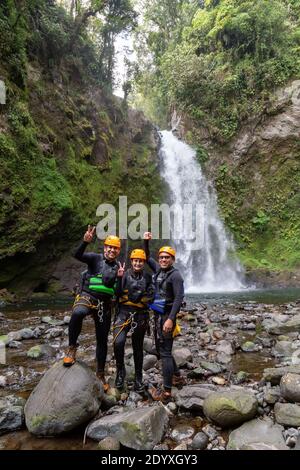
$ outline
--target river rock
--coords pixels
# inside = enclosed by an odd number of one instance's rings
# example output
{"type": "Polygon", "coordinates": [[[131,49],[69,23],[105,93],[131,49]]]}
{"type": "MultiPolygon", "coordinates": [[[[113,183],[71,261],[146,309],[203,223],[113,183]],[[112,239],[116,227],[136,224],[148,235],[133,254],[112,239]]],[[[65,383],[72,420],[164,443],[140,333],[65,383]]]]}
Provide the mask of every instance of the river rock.
{"type": "Polygon", "coordinates": [[[0,434],[2,434],[20,429],[24,426],[24,411],[25,399],[11,395],[0,399],[0,434]]]}
{"type": "Polygon", "coordinates": [[[214,362],[214,363],[206,361],[201,361],[200,364],[201,368],[205,369],[206,370],[212,374],[218,374],[227,369],[223,366],[219,364],[214,362]]]}
{"type": "Polygon", "coordinates": [[[166,427],[168,423],[168,412],[160,405],[142,407],[131,411],[124,411],[115,415],[106,416],[91,423],[88,428],[87,436],[95,440],[101,440],[109,436],[115,438],[123,445],[131,449],[142,450],[151,450],[162,438],[166,427]]]}
{"type": "Polygon", "coordinates": [[[249,420],[255,416],[258,404],[256,398],[252,395],[243,391],[226,391],[222,392],[211,393],[204,401],[203,406],[203,410],[205,415],[214,422],[222,427],[228,427],[240,424],[245,421],[249,420]]]}
{"type": "Polygon", "coordinates": [[[182,367],[186,365],[188,362],[192,361],[192,354],[190,350],[186,348],[175,348],[173,351],[173,356],[175,360],[178,367],[182,367]]]}
{"type": "Polygon", "coordinates": [[[175,401],[177,406],[188,410],[202,410],[203,404],[204,399],[214,392],[215,389],[211,389],[205,388],[200,385],[196,386],[195,385],[191,386],[185,386],[177,393],[175,397],[175,401]]]}
{"type": "Polygon", "coordinates": [[[191,438],[195,433],[195,431],[193,427],[183,424],[175,427],[172,431],[170,436],[171,438],[172,439],[178,443],[179,443],[184,440],[191,438]]]}
{"type": "Polygon", "coordinates": [[[194,450],[202,450],[206,449],[207,446],[209,441],[208,437],[204,432],[200,432],[195,435],[191,444],[191,448],[194,450]]]}
{"type": "Polygon", "coordinates": [[[55,328],[50,328],[50,329],[46,331],[45,337],[48,339],[50,339],[55,338],[64,334],[64,329],[61,327],[53,327],[55,328]]]}
{"type": "Polygon", "coordinates": [[[266,368],[263,373],[263,377],[264,381],[269,382],[273,385],[278,385],[280,382],[282,376],[288,373],[300,374],[300,363],[299,365],[295,365],[283,367],[273,368],[266,368]]]}
{"type": "Polygon", "coordinates": [[[289,373],[284,375],[281,379],[280,383],[280,387],[281,393],[284,398],[289,401],[296,402],[300,403],[300,374],[295,374],[289,373]]]}
{"type": "Polygon", "coordinates": [[[51,346],[46,344],[41,344],[43,345],[37,345],[30,348],[27,353],[27,356],[34,359],[41,359],[47,357],[54,357],[56,354],[56,350],[52,347],[51,346]]]}
{"type": "Polygon", "coordinates": [[[266,403],[270,404],[274,404],[279,400],[281,396],[280,387],[276,386],[265,390],[263,399],[264,399],[266,403]]]}
{"type": "Polygon", "coordinates": [[[251,341],[247,341],[241,345],[241,348],[243,352],[255,352],[259,350],[259,346],[253,342],[251,341]]]}
{"type": "Polygon", "coordinates": [[[103,395],[103,388],[101,382],[96,377],[90,368],[81,361],[77,361],[72,367],[68,368],[64,367],[62,362],[55,363],[45,374],[31,394],[25,406],[25,415],[27,428],[32,433],[40,436],[57,435],[71,430],[94,417],[99,409],[103,395]]]}
{"type": "Polygon", "coordinates": [[[42,316],[41,322],[44,323],[48,324],[52,326],[62,326],[64,324],[64,320],[57,320],[49,316],[44,316],[43,318],[42,316]]]}
{"type": "Polygon", "coordinates": [[[274,407],[275,418],[278,423],[283,425],[286,426],[294,426],[299,427],[300,425],[300,406],[295,404],[283,403],[276,403],[274,407]]]}
{"type": "Polygon", "coordinates": [[[7,379],[6,377],[1,375],[0,378],[0,387],[4,388],[5,386],[6,388],[7,383],[7,379]]]}
{"type": "Polygon", "coordinates": [[[230,433],[227,448],[229,450],[252,450],[259,449],[261,445],[267,450],[288,450],[283,437],[283,427],[277,424],[274,424],[270,418],[265,417],[264,419],[254,419],[244,424],[230,433]]]}
{"type": "Polygon", "coordinates": [[[144,358],[143,365],[143,369],[146,371],[152,368],[156,365],[158,358],[157,360],[157,356],[153,355],[146,355],[144,358]]]}
{"type": "Polygon", "coordinates": [[[234,354],[234,350],[233,350],[231,342],[230,342],[226,340],[223,340],[219,341],[216,347],[216,351],[223,354],[230,355],[234,354]]]}
{"type": "Polygon", "coordinates": [[[272,354],[276,357],[291,357],[294,351],[293,347],[293,343],[290,341],[277,341],[272,350],[272,354]]]}
{"type": "Polygon", "coordinates": [[[98,450],[103,450],[116,451],[120,450],[120,442],[116,439],[112,437],[107,437],[105,438],[99,442],[98,446],[98,450]]]}
{"type": "Polygon", "coordinates": [[[300,332],[300,314],[296,315],[291,319],[288,319],[285,323],[270,327],[268,331],[271,334],[279,335],[284,334],[291,332],[300,332]]]}

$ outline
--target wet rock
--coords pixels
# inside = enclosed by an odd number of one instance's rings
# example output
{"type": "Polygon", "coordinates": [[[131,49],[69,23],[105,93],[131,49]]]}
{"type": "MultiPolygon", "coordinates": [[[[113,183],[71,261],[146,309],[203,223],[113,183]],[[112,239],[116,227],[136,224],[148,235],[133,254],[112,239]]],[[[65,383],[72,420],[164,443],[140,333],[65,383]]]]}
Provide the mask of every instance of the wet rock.
{"type": "Polygon", "coordinates": [[[143,346],[145,352],[148,352],[146,353],[151,354],[152,350],[155,349],[155,345],[154,341],[150,338],[145,336],[143,346]]]}
{"type": "Polygon", "coordinates": [[[0,434],[2,434],[20,429],[24,426],[24,411],[25,399],[11,395],[0,399],[0,434]]]}
{"type": "Polygon", "coordinates": [[[268,331],[271,334],[279,335],[284,334],[291,332],[300,332],[300,315],[295,315],[292,319],[288,319],[285,323],[270,327],[268,331]]]}
{"type": "Polygon", "coordinates": [[[146,371],[152,368],[156,365],[158,358],[157,360],[157,356],[153,355],[147,355],[144,357],[143,364],[143,369],[146,371]]]}
{"type": "Polygon", "coordinates": [[[107,437],[105,438],[99,442],[98,446],[98,450],[105,450],[116,451],[120,450],[120,442],[116,439],[112,437],[107,437]]]}
{"type": "Polygon", "coordinates": [[[199,338],[201,342],[201,344],[205,345],[210,343],[211,339],[211,338],[210,334],[205,332],[202,332],[199,334],[199,338]]]}
{"type": "Polygon", "coordinates": [[[222,386],[226,383],[226,379],[222,377],[214,377],[210,380],[212,380],[212,382],[218,385],[222,386]]]}
{"type": "Polygon", "coordinates": [[[21,338],[22,340],[31,339],[35,337],[34,332],[31,328],[25,328],[21,330],[20,329],[21,338]]]}
{"type": "Polygon", "coordinates": [[[184,440],[191,438],[194,435],[195,431],[193,427],[186,425],[177,425],[172,431],[170,436],[171,438],[172,439],[178,443],[179,443],[184,440]]]}
{"type": "Polygon", "coordinates": [[[216,389],[214,388],[210,389],[203,387],[200,385],[193,385],[191,386],[185,386],[177,393],[175,397],[175,401],[177,406],[188,410],[202,410],[203,406],[203,402],[205,398],[209,396],[216,389]]]}
{"type": "Polygon", "coordinates": [[[65,317],[64,315],[63,323],[65,324],[69,324],[70,322],[71,316],[70,315],[66,315],[65,317]]]}
{"type": "Polygon", "coordinates": [[[282,395],[286,400],[300,403],[300,374],[295,374],[289,373],[284,375],[281,379],[280,384],[280,390],[282,395]]]}
{"type": "Polygon", "coordinates": [[[187,377],[190,378],[195,379],[200,378],[211,375],[208,371],[203,368],[199,367],[194,369],[189,372],[188,371],[187,377]]]}
{"type": "Polygon", "coordinates": [[[175,348],[173,351],[173,355],[175,360],[178,367],[182,367],[186,365],[186,363],[192,361],[192,354],[190,350],[186,348],[179,348],[181,349],[175,348]]]}
{"type": "Polygon", "coordinates": [[[232,361],[232,357],[229,355],[223,353],[219,353],[216,358],[219,363],[224,364],[228,364],[232,361]]]}
{"type": "Polygon", "coordinates": [[[234,383],[237,384],[241,384],[245,382],[248,379],[249,375],[247,372],[243,371],[239,371],[236,375],[234,379],[234,383]]]}
{"type": "Polygon", "coordinates": [[[200,432],[195,435],[191,444],[191,448],[194,450],[202,450],[206,449],[207,446],[209,441],[208,437],[204,432],[200,432]]]}
{"type": "Polygon", "coordinates": [[[0,376],[0,387],[4,388],[5,386],[6,388],[7,382],[7,378],[4,376],[0,376]]]}
{"type": "Polygon", "coordinates": [[[252,395],[243,391],[227,391],[222,392],[211,393],[204,401],[203,406],[203,410],[205,415],[214,422],[222,427],[228,427],[240,424],[245,421],[252,419],[255,415],[257,411],[257,399],[252,395]]]}
{"type": "Polygon", "coordinates": [[[22,347],[22,343],[19,341],[11,341],[8,343],[8,347],[14,349],[20,349],[22,347]]]}
{"type": "Polygon", "coordinates": [[[209,424],[208,424],[202,428],[202,430],[207,436],[210,442],[217,438],[218,434],[218,433],[214,427],[209,424]]]}
{"type": "Polygon", "coordinates": [[[206,361],[201,361],[200,364],[201,368],[202,368],[208,371],[212,374],[218,374],[222,372],[227,369],[225,367],[219,364],[206,361]]]}
{"type": "Polygon", "coordinates": [[[31,394],[25,406],[25,415],[27,428],[32,433],[40,436],[57,435],[73,429],[78,426],[93,418],[98,411],[103,397],[103,388],[101,382],[96,377],[90,368],[80,361],[77,361],[72,367],[68,368],[64,367],[62,362],[55,363],[45,374],[31,394]]]}
{"type": "Polygon", "coordinates": [[[281,403],[276,403],[274,407],[274,412],[276,421],[280,424],[287,426],[300,426],[300,406],[295,404],[281,403]]]}
{"type": "Polygon", "coordinates": [[[59,327],[54,327],[56,328],[52,328],[46,331],[45,337],[48,339],[56,338],[56,337],[60,336],[65,333],[64,332],[63,328],[59,327]]]}
{"type": "Polygon", "coordinates": [[[41,322],[44,323],[48,324],[52,326],[62,326],[64,323],[65,322],[61,320],[57,320],[49,316],[44,316],[43,318],[42,316],[41,322]]]}
{"type": "Polygon", "coordinates": [[[44,332],[44,328],[42,327],[36,327],[33,331],[34,336],[35,338],[39,338],[43,333],[44,332]]]}
{"type": "Polygon", "coordinates": [[[268,389],[267,389],[264,394],[264,399],[266,403],[270,404],[274,404],[279,400],[281,396],[280,389],[279,387],[273,387],[268,389]]]}
{"type": "Polygon", "coordinates": [[[163,407],[159,405],[147,406],[130,411],[126,411],[101,418],[91,423],[87,432],[88,437],[97,440],[101,440],[109,436],[116,438],[123,445],[129,448],[139,450],[151,450],[162,438],[166,427],[168,423],[168,413],[163,407]]]}
{"type": "Polygon", "coordinates": [[[282,433],[283,427],[277,424],[273,424],[273,421],[269,418],[265,418],[263,419],[254,419],[244,424],[230,433],[227,448],[229,450],[257,450],[261,449],[270,450],[289,450],[285,443],[282,433]]]}
{"type": "Polygon", "coordinates": [[[187,443],[182,443],[180,444],[173,449],[175,452],[175,450],[178,451],[187,450],[188,448],[187,443]]]}
{"type": "Polygon", "coordinates": [[[35,359],[41,359],[47,357],[54,357],[56,354],[56,350],[49,345],[45,344],[41,344],[43,345],[37,345],[30,348],[27,353],[27,357],[35,359]]]}
{"type": "Polygon", "coordinates": [[[294,349],[293,348],[293,343],[290,341],[277,341],[272,350],[272,354],[276,357],[291,357],[293,353],[294,349]]]}
{"type": "Polygon", "coordinates": [[[230,355],[234,354],[234,350],[233,350],[231,342],[230,342],[226,340],[223,340],[219,341],[216,347],[216,351],[223,354],[230,355]]]}
{"type": "Polygon", "coordinates": [[[267,382],[271,382],[272,385],[278,385],[280,382],[282,376],[288,373],[300,374],[300,365],[293,365],[291,366],[282,367],[274,368],[266,368],[263,373],[263,379],[267,382]]]}
{"type": "Polygon", "coordinates": [[[229,320],[229,316],[227,314],[221,313],[216,312],[209,315],[209,320],[213,323],[225,322],[229,320]]]}
{"type": "Polygon", "coordinates": [[[260,349],[259,346],[251,341],[247,341],[241,345],[241,348],[243,352],[255,352],[259,350],[260,349]]]}

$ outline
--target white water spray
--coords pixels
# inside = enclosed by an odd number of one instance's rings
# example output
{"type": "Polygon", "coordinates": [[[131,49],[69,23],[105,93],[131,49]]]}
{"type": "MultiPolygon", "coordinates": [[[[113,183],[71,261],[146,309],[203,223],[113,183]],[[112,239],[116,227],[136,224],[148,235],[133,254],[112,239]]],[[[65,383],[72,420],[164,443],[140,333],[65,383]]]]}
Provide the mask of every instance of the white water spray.
{"type": "MultiPolygon", "coordinates": [[[[232,238],[226,231],[223,223],[218,214],[217,199],[213,186],[203,175],[200,164],[197,162],[195,150],[175,137],[171,131],[162,131],[161,149],[160,153],[162,161],[162,176],[169,186],[171,203],[183,207],[186,203],[195,206],[200,203],[204,210],[204,217],[201,221],[202,227],[195,227],[194,230],[203,230],[203,246],[198,250],[194,250],[194,244],[192,240],[172,240],[177,252],[176,264],[184,276],[186,292],[213,292],[236,291],[246,287],[244,283],[243,269],[234,253],[234,246],[232,238]]],[[[195,214],[184,215],[194,219],[189,221],[189,226],[195,225],[195,214]]]]}

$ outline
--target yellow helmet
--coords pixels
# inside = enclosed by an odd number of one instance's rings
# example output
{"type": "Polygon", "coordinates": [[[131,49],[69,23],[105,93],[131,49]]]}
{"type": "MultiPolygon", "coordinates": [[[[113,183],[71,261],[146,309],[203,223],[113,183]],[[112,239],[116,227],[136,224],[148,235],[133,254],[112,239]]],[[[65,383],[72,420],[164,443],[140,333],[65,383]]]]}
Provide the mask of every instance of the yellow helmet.
{"type": "Polygon", "coordinates": [[[176,253],[175,249],[169,246],[164,246],[159,249],[159,254],[163,252],[165,252],[169,254],[175,258],[176,254],[176,253]]]}
{"type": "Polygon", "coordinates": [[[146,255],[144,250],[140,249],[135,249],[131,252],[130,259],[139,259],[146,260],[146,255]]]}
{"type": "Polygon", "coordinates": [[[108,245],[113,246],[119,248],[121,248],[121,242],[119,238],[119,237],[112,235],[108,235],[110,236],[107,236],[104,242],[104,245],[108,245]]]}

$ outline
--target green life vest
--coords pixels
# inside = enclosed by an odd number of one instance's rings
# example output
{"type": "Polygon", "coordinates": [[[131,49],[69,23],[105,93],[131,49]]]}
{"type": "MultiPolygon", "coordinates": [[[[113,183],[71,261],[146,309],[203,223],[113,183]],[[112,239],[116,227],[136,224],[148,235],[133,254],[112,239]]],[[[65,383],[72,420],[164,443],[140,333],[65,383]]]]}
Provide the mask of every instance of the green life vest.
{"type": "Polygon", "coordinates": [[[91,276],[89,279],[88,289],[95,292],[102,294],[113,296],[115,294],[115,290],[116,284],[112,287],[108,287],[103,284],[102,274],[96,274],[98,275],[91,276]]]}

